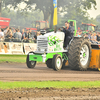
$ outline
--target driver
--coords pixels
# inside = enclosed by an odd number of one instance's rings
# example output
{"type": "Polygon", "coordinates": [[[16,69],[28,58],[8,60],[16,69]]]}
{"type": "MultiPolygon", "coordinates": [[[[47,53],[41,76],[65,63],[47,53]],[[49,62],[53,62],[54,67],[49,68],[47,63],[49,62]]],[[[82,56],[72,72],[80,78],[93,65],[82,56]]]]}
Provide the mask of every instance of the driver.
{"type": "Polygon", "coordinates": [[[65,50],[70,41],[73,37],[74,36],[73,31],[73,30],[70,26],[68,22],[66,20],[65,25],[63,28],[63,32],[65,33],[64,44],[64,48],[65,50]]]}

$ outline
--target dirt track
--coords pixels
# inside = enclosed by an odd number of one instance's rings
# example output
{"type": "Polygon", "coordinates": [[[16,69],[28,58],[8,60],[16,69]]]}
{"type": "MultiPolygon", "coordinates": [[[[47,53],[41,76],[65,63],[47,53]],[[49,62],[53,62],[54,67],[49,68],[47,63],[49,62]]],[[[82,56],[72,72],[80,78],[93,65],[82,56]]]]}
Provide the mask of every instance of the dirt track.
{"type": "MultiPolygon", "coordinates": [[[[47,68],[45,64],[37,64],[37,66],[33,69],[28,69],[26,66],[26,64],[7,63],[0,63],[0,81],[33,81],[50,80],[54,80],[71,81],[89,81],[100,80],[100,72],[98,71],[89,70],[87,71],[73,71],[68,68],[59,71],[55,71],[52,69],[47,68]]],[[[49,88],[51,89],[46,88],[44,89],[24,89],[6,90],[0,90],[0,100],[100,100],[100,88],[82,89],[73,88],[71,89],[61,89],[49,88]]]]}
{"type": "Polygon", "coordinates": [[[75,88],[69,89],[61,89],[49,88],[51,89],[47,88],[39,89],[35,88],[37,89],[24,89],[8,90],[5,91],[4,89],[3,92],[1,89],[0,92],[0,100],[100,100],[100,88],[96,89],[97,88],[87,89],[79,89],[75,88]]]}
{"type": "Polygon", "coordinates": [[[100,73],[99,71],[95,71],[91,70],[90,72],[90,70],[86,71],[73,71],[68,68],[58,71],[55,71],[52,69],[47,68],[45,64],[37,64],[35,68],[33,69],[28,69],[26,66],[26,64],[22,64],[10,63],[0,63],[0,80],[5,81],[33,81],[54,80],[69,81],[89,81],[100,80],[100,73]]]}

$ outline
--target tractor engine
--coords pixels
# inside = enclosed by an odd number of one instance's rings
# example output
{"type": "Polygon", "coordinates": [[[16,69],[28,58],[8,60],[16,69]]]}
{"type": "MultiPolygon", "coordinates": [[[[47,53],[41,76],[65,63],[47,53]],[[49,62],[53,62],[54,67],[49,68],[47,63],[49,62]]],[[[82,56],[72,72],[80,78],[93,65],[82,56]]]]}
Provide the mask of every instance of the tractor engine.
{"type": "Polygon", "coordinates": [[[51,33],[46,33],[45,35],[41,35],[37,37],[37,51],[35,52],[46,53],[54,52],[58,52],[61,51],[59,52],[63,51],[63,47],[64,37],[64,33],[63,32],[59,32],[55,33],[53,32],[49,32],[51,33]]]}

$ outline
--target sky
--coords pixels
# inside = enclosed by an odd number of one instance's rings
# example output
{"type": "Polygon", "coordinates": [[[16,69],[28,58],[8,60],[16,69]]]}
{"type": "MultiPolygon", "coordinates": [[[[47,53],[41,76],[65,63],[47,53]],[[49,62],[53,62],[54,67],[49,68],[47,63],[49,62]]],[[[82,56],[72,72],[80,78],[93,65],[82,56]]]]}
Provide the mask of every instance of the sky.
{"type": "Polygon", "coordinates": [[[100,0],[96,0],[97,4],[96,8],[98,9],[96,10],[92,8],[91,10],[88,10],[88,12],[90,15],[90,17],[96,18],[97,15],[100,15],[100,0]]]}

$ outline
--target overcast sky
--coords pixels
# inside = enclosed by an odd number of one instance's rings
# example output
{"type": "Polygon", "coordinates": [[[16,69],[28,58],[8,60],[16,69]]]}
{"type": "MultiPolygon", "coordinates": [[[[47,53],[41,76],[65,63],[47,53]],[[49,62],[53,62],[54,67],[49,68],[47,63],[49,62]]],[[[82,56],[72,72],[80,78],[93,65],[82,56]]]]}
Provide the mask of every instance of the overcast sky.
{"type": "Polygon", "coordinates": [[[92,9],[88,11],[90,15],[90,17],[96,18],[97,15],[100,15],[100,0],[96,0],[97,4],[96,8],[98,9],[96,10],[92,9]]]}

